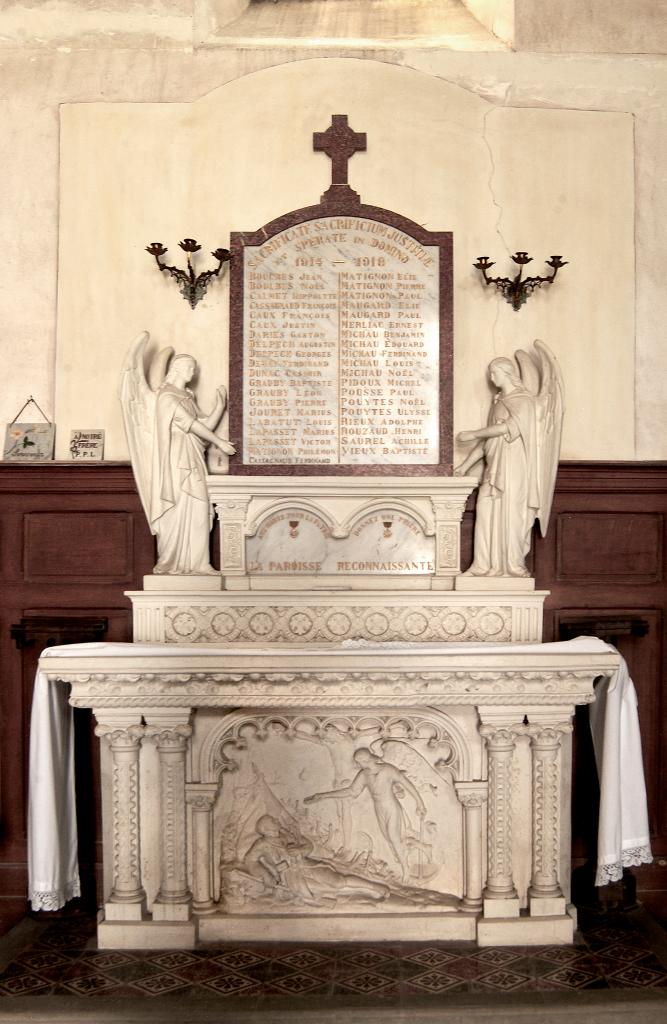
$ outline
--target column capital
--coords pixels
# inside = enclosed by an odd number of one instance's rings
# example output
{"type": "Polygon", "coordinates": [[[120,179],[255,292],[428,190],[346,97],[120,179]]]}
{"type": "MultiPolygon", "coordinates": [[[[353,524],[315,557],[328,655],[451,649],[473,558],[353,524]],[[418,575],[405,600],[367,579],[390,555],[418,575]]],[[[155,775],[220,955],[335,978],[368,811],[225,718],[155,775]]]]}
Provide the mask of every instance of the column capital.
{"type": "Polygon", "coordinates": [[[145,728],[139,723],[122,725],[118,723],[98,723],[95,727],[95,735],[108,741],[111,747],[116,750],[125,749],[138,749],[145,734],[145,728]]]}
{"type": "Polygon", "coordinates": [[[460,803],[465,807],[481,807],[488,800],[488,782],[478,781],[463,781],[454,783],[455,792],[460,803]]]}
{"type": "Polygon", "coordinates": [[[561,723],[544,724],[540,723],[536,724],[529,724],[525,731],[530,738],[532,748],[544,751],[551,750],[555,751],[559,749],[564,735],[573,732],[573,722],[559,722],[561,723]]]}
{"type": "Polygon", "coordinates": [[[516,743],[517,736],[525,734],[526,728],[523,724],[517,723],[513,724],[490,723],[480,725],[478,730],[480,735],[486,740],[487,746],[496,749],[513,749],[516,743]]]}
{"type": "Polygon", "coordinates": [[[188,724],[169,725],[155,724],[145,726],[145,734],[147,738],[155,740],[159,749],[166,750],[172,748],[178,750],[185,749],[188,740],[192,734],[192,726],[188,724]]]}
{"type": "Polygon", "coordinates": [[[207,811],[211,810],[216,799],[220,788],[218,783],[186,783],[185,790],[185,798],[187,803],[192,806],[194,811],[207,811]]]}
{"type": "Polygon", "coordinates": [[[192,728],[190,721],[192,710],[188,707],[179,707],[163,709],[148,709],[144,711],[146,737],[155,741],[159,749],[182,749],[192,734],[192,728]]]}

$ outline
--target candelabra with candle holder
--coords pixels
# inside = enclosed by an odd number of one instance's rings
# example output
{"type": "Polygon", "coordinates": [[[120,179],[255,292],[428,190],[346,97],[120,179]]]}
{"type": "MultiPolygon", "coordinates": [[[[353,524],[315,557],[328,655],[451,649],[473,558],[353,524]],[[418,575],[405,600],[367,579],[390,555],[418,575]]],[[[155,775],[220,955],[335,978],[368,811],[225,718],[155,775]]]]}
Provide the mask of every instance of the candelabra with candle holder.
{"type": "Polygon", "coordinates": [[[552,268],[552,274],[546,277],[538,276],[523,277],[523,267],[533,260],[526,251],[518,251],[510,257],[519,268],[517,275],[513,279],[506,277],[490,277],[487,271],[496,264],[486,256],[479,257],[473,266],[482,272],[485,285],[493,285],[502,292],[507,302],[511,304],[514,310],[518,311],[535,289],[553,282],[559,269],[567,264],[567,261],[562,261],[560,256],[554,255],[545,263],[552,268]]]}
{"type": "Polygon", "coordinates": [[[223,248],[218,248],[210,253],[218,260],[218,267],[212,270],[204,271],[196,276],[193,264],[194,254],[202,249],[195,239],[186,238],[178,244],[187,256],[187,272],[178,268],[164,263],[161,258],[169,250],[160,242],[154,242],[146,247],[146,251],[153,255],[160,271],[165,271],[178,282],[181,293],[193,310],[203,297],[212,278],[219,275],[225,263],[231,260],[230,250],[223,248]]]}

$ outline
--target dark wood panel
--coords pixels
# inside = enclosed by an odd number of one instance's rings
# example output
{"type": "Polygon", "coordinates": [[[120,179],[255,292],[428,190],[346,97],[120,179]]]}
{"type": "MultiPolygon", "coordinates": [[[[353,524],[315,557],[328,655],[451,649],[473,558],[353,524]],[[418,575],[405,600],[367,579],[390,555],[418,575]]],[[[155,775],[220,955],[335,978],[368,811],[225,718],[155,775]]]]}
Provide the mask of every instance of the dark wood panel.
{"type": "Polygon", "coordinates": [[[133,524],[131,515],[126,512],[79,512],[70,510],[65,512],[34,512],[24,515],[24,575],[26,580],[38,583],[49,577],[57,577],[67,582],[101,578],[116,582],[129,581],[133,574],[133,524]]]}
{"type": "MultiPolygon", "coordinates": [[[[26,838],[28,736],[35,666],[42,647],[53,642],[75,642],[83,638],[76,623],[93,618],[108,620],[107,640],[131,640],[131,606],[123,590],[141,588],[143,575],[152,571],[154,547],[128,464],[76,466],[66,462],[24,467],[0,463],[0,566],[4,585],[0,590],[0,662],[2,666],[0,738],[0,905],[24,906],[27,893],[26,838]],[[18,651],[10,636],[10,626],[29,619],[33,644],[18,651]]],[[[97,878],[101,881],[101,862],[97,741],[93,734],[90,712],[75,712],[78,799],[80,810],[80,861],[84,893],[93,900],[97,878]]]]}
{"type": "Polygon", "coordinates": [[[608,581],[612,578],[629,583],[652,583],[660,581],[662,573],[663,518],[659,513],[591,512],[559,513],[556,523],[557,565],[557,578],[562,581],[608,581]]]}

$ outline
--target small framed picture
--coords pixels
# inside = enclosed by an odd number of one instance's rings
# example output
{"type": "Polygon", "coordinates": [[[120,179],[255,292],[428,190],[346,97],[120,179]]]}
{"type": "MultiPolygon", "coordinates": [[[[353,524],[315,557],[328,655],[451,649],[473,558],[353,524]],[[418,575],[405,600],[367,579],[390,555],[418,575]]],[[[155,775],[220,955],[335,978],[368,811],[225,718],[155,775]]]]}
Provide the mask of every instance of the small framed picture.
{"type": "Polygon", "coordinates": [[[41,462],[53,460],[55,436],[55,425],[47,422],[29,423],[14,422],[7,425],[4,444],[3,457],[5,461],[18,462],[41,462]]]}
{"type": "Polygon", "coordinates": [[[79,461],[99,461],[103,460],[104,440],[104,430],[99,429],[71,430],[69,449],[72,460],[79,461]]]}

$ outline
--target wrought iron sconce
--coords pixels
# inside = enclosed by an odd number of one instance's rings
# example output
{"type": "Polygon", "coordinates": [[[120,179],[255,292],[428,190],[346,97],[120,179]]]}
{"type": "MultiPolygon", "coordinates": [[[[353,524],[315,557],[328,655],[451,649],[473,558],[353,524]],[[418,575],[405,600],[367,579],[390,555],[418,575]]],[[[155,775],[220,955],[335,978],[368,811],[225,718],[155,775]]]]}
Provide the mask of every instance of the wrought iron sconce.
{"type": "Polygon", "coordinates": [[[517,251],[511,258],[519,267],[518,273],[514,279],[503,277],[489,277],[487,271],[496,264],[486,256],[479,257],[473,266],[482,272],[485,285],[493,284],[504,296],[506,301],[510,303],[516,312],[520,309],[534,289],[553,282],[559,269],[567,264],[567,261],[562,261],[560,256],[554,255],[545,263],[552,268],[552,274],[547,277],[540,276],[522,277],[524,266],[533,260],[525,251],[517,251]]]}
{"type": "Polygon", "coordinates": [[[231,260],[231,255],[229,249],[219,248],[210,253],[220,262],[216,269],[205,271],[196,276],[192,260],[195,253],[202,249],[195,239],[186,238],[178,244],[187,255],[187,272],[166,264],[161,259],[169,250],[159,242],[154,242],[146,247],[146,251],[155,257],[158,268],[162,271],[167,271],[169,275],[177,280],[181,293],[193,309],[205,294],[211,279],[219,275],[225,263],[231,260]]]}

